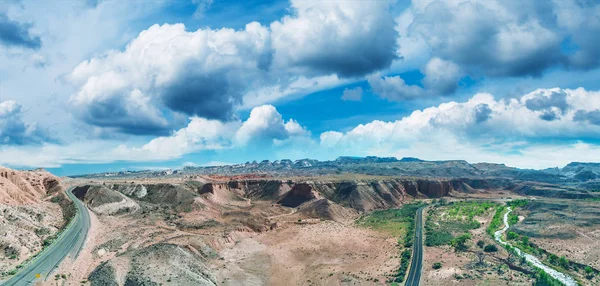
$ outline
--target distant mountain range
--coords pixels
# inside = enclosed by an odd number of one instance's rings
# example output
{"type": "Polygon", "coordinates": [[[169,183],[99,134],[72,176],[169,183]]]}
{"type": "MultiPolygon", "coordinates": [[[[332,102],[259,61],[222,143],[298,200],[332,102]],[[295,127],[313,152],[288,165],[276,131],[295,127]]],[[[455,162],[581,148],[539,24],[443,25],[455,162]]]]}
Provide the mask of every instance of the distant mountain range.
{"type": "Polygon", "coordinates": [[[286,159],[273,161],[268,160],[248,162],[242,164],[200,167],[185,167],[180,170],[152,171],[128,171],[85,175],[73,177],[151,177],[190,174],[215,174],[225,176],[247,174],[263,174],[276,177],[295,176],[319,176],[352,173],[381,176],[424,177],[433,178],[496,178],[557,184],[591,190],[600,190],[600,163],[587,163],[573,162],[562,168],[553,168],[541,170],[521,169],[507,166],[503,164],[485,163],[471,164],[463,160],[433,161],[427,161],[416,158],[408,157],[400,159],[393,157],[356,157],[344,156],[331,161],[321,161],[312,159],[290,160],[286,159]]]}

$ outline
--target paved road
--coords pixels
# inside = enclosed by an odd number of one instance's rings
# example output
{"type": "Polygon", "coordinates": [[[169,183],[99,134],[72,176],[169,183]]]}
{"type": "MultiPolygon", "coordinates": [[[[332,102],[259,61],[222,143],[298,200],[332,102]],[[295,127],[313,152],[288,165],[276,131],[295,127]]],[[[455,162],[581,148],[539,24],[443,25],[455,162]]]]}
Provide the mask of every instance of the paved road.
{"type": "Polygon", "coordinates": [[[75,197],[72,193],[72,187],[66,192],[69,197],[75,204],[77,212],[71,223],[65,231],[61,234],[57,240],[23,268],[14,276],[10,279],[4,282],[0,282],[1,286],[13,286],[30,285],[38,281],[42,281],[49,277],[51,273],[60,263],[63,259],[69,255],[74,258],[78,255],[85,241],[90,225],[90,217],[87,209],[80,200],[75,197]],[[35,278],[39,274],[39,278],[35,278]]]}
{"type": "Polygon", "coordinates": [[[408,286],[419,286],[422,272],[423,250],[423,234],[422,215],[424,207],[422,207],[417,210],[417,214],[415,222],[415,238],[413,244],[413,249],[411,265],[407,278],[405,285],[408,286]]]}

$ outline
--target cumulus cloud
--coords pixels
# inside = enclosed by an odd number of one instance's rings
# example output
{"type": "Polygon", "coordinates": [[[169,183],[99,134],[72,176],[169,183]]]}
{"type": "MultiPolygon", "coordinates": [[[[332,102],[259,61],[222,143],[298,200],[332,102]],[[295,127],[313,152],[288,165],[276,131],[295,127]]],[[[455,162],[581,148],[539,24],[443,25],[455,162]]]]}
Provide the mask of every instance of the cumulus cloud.
{"type": "Polygon", "coordinates": [[[440,95],[452,94],[458,87],[458,81],[462,75],[460,67],[452,62],[433,57],[424,67],[423,74],[425,75],[423,82],[424,87],[440,95]]]}
{"type": "Polygon", "coordinates": [[[259,144],[266,143],[271,143],[275,140],[282,140],[287,139],[291,136],[300,136],[305,134],[306,132],[296,121],[292,120],[285,122],[284,121],[281,114],[271,105],[264,105],[254,108],[251,112],[249,118],[245,121],[237,132],[235,138],[236,144],[246,145],[249,143],[259,144]]]}
{"type": "Polygon", "coordinates": [[[430,46],[434,55],[455,62],[473,72],[481,72],[493,76],[508,76],[537,75],[547,68],[558,63],[564,59],[560,49],[561,37],[552,28],[545,25],[535,18],[520,17],[519,12],[515,13],[500,1],[450,1],[433,1],[424,5],[415,5],[415,19],[411,26],[412,32],[422,37],[430,46]]]}
{"type": "Polygon", "coordinates": [[[407,85],[403,79],[399,76],[382,76],[378,74],[368,76],[368,83],[376,94],[383,98],[393,101],[412,100],[428,95],[427,91],[418,85],[407,85]]]}
{"type": "Polygon", "coordinates": [[[357,88],[350,89],[348,88],[344,89],[341,99],[347,101],[361,101],[363,93],[363,89],[360,87],[355,87],[357,88]]]}
{"type": "Polygon", "coordinates": [[[388,1],[376,1],[356,3],[331,1],[321,2],[291,1],[293,15],[286,16],[267,27],[255,22],[248,24],[243,30],[223,29],[213,30],[209,28],[188,32],[183,24],[153,26],[142,32],[121,51],[110,51],[103,55],[80,63],[67,77],[79,90],[71,96],[70,103],[78,116],[89,124],[129,134],[162,134],[181,126],[183,121],[174,122],[171,118],[196,117],[225,121],[234,120],[233,112],[240,107],[248,107],[249,103],[269,102],[283,96],[311,91],[318,87],[341,83],[340,78],[360,76],[388,67],[396,56],[396,33],[388,1]]]}
{"type": "Polygon", "coordinates": [[[600,125],[600,110],[596,108],[596,110],[589,111],[581,110],[577,110],[574,115],[574,121],[585,122],[596,125],[600,125]]]}
{"type": "Polygon", "coordinates": [[[187,126],[178,130],[171,135],[158,137],[140,147],[130,147],[122,145],[112,151],[111,157],[121,158],[121,160],[134,160],[138,161],[149,160],[160,160],[177,158],[185,154],[206,150],[235,149],[244,149],[250,146],[269,147],[281,144],[286,141],[311,136],[309,132],[296,121],[291,119],[286,122],[273,105],[262,105],[251,110],[249,118],[245,121],[236,120],[225,122],[194,117],[187,126]]]}
{"type": "Polygon", "coordinates": [[[268,51],[268,30],[257,23],[251,23],[243,30],[222,29],[218,30],[200,29],[194,32],[187,32],[182,24],[154,26],[144,31],[128,45],[124,52],[110,51],[104,56],[80,63],[68,77],[74,84],[81,83],[81,88],[72,96],[70,101],[82,119],[90,124],[102,127],[118,128],[118,131],[135,134],[163,134],[174,127],[167,120],[174,115],[182,115],[212,119],[226,120],[231,119],[234,105],[240,104],[244,89],[261,73],[259,68],[261,56],[268,51]]]}
{"type": "Polygon", "coordinates": [[[41,46],[41,40],[39,36],[35,36],[31,34],[30,30],[32,25],[27,23],[22,23],[9,19],[6,14],[3,14],[0,10],[0,44],[9,47],[19,47],[31,49],[39,49],[41,46]]]}
{"type": "Polygon", "coordinates": [[[461,67],[467,73],[478,76],[482,75],[494,77],[538,76],[551,67],[564,66],[585,69],[597,67],[600,63],[600,22],[596,17],[600,11],[600,4],[594,2],[569,0],[561,1],[528,2],[518,1],[471,1],[467,0],[453,1],[426,1],[414,0],[408,12],[399,19],[401,37],[406,44],[425,42],[429,48],[432,56],[453,62],[461,67]],[[565,51],[565,42],[569,46],[565,51]]]}
{"type": "MultiPolygon", "coordinates": [[[[598,98],[600,93],[581,89],[571,90],[553,89],[540,89],[516,99],[503,99],[497,100],[490,94],[477,94],[465,102],[449,102],[421,110],[414,111],[411,115],[392,122],[375,121],[357,126],[346,133],[328,132],[321,134],[320,141],[322,147],[355,152],[367,153],[374,150],[385,150],[389,152],[400,149],[417,147],[421,144],[438,140],[440,145],[446,142],[467,142],[474,146],[498,145],[549,139],[572,140],[600,136],[600,103],[598,98]],[[531,109],[531,99],[547,98],[551,99],[557,94],[564,94],[567,106],[563,116],[551,120],[544,118],[544,109],[531,109]]],[[[555,101],[549,106],[556,107],[555,101]]],[[[547,106],[542,104],[535,107],[547,106]]]]}
{"type": "Polygon", "coordinates": [[[396,57],[397,33],[394,20],[390,12],[392,1],[307,1],[293,0],[291,3],[294,14],[290,16],[285,16],[282,20],[271,23],[275,62],[279,66],[305,69],[305,73],[337,74],[343,77],[351,77],[364,75],[390,66],[392,62],[396,57]]]}
{"type": "Polygon", "coordinates": [[[528,109],[535,111],[547,110],[555,108],[559,110],[564,113],[568,109],[567,96],[566,92],[562,90],[557,91],[549,93],[544,93],[532,94],[525,99],[525,104],[528,109]]]}
{"type": "Polygon", "coordinates": [[[44,131],[40,129],[36,123],[25,123],[22,119],[22,106],[16,102],[11,100],[0,102],[0,145],[17,145],[38,144],[47,141],[53,141],[53,139],[44,131]]]}
{"type": "Polygon", "coordinates": [[[385,76],[383,77],[378,74],[373,74],[368,77],[368,81],[374,92],[383,98],[393,101],[408,100],[414,100],[426,96],[430,96],[434,95],[441,96],[447,95],[453,93],[458,87],[458,80],[463,76],[459,66],[449,61],[434,57],[430,59],[421,71],[424,76],[422,83],[423,87],[419,85],[407,85],[401,76],[385,76]]]}

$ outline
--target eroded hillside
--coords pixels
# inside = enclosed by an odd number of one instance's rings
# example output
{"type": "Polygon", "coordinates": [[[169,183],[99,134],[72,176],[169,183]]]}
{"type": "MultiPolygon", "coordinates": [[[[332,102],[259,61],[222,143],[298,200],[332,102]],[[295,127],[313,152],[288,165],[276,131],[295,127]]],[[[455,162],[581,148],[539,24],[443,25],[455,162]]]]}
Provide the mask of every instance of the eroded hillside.
{"type": "Polygon", "coordinates": [[[393,253],[397,251],[397,238],[377,231],[357,227],[353,222],[363,213],[378,209],[398,208],[417,199],[437,198],[450,195],[488,193],[494,190],[491,183],[469,180],[395,178],[387,177],[364,177],[352,180],[341,178],[254,178],[250,179],[200,176],[191,176],[186,178],[166,180],[105,180],[75,188],[74,192],[95,214],[92,224],[94,229],[81,259],[60,269],[59,273],[83,273],[72,277],[73,281],[88,279],[94,285],[142,285],[138,283],[173,283],[177,280],[178,285],[227,285],[280,283],[303,284],[306,277],[329,283],[345,282],[362,284],[375,279],[385,281],[387,275],[394,272],[399,262],[393,253]],[[149,260],[156,261],[156,267],[143,262],[149,260]],[[191,284],[186,284],[181,281],[195,281],[191,284]]]}
{"type": "Polygon", "coordinates": [[[27,171],[18,171],[0,167],[0,274],[4,276],[14,273],[15,267],[43,249],[44,246],[49,244],[53,238],[65,224],[74,211],[71,205],[62,192],[62,186],[58,178],[43,170],[27,171]]]}

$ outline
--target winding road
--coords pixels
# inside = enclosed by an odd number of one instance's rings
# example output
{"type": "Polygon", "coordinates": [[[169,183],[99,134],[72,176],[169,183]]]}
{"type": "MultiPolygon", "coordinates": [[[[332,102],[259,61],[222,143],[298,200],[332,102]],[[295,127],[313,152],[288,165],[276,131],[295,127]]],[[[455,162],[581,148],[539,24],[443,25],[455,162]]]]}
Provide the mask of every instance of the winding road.
{"type": "Polygon", "coordinates": [[[67,196],[74,202],[77,212],[71,222],[67,227],[54,242],[31,261],[9,280],[0,283],[3,286],[13,286],[30,285],[38,281],[45,281],[55,268],[69,255],[73,258],[77,257],[85,242],[90,225],[90,218],[88,210],[85,206],[72,192],[73,188],[69,188],[66,192],[67,196]]]}
{"type": "Polygon", "coordinates": [[[408,286],[418,286],[420,283],[422,271],[423,253],[423,236],[422,215],[424,207],[422,207],[417,210],[417,213],[415,223],[415,235],[413,245],[413,249],[411,265],[407,278],[405,285],[408,286]]]}

